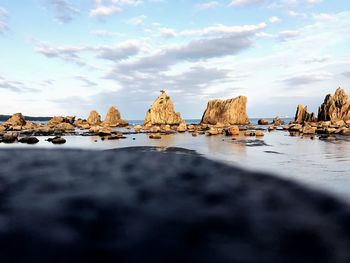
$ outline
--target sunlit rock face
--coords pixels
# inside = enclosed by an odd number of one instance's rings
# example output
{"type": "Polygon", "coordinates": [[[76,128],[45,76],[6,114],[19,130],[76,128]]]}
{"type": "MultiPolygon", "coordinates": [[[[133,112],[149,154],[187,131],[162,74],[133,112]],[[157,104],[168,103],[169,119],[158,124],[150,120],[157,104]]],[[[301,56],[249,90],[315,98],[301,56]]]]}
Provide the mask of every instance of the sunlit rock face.
{"type": "Polygon", "coordinates": [[[318,118],[319,121],[329,121],[333,122],[342,121],[346,121],[344,122],[350,121],[350,104],[347,93],[342,89],[338,88],[333,96],[329,93],[325,98],[324,103],[319,107],[318,118]]]}
{"type": "Polygon", "coordinates": [[[300,104],[297,106],[297,110],[295,116],[295,123],[302,124],[305,122],[312,122],[317,121],[317,119],[314,113],[309,113],[308,110],[307,106],[304,107],[302,104],[300,104]]]}
{"type": "Polygon", "coordinates": [[[116,106],[111,106],[113,107],[110,107],[103,123],[104,126],[116,127],[120,126],[124,126],[128,125],[128,123],[127,121],[122,119],[119,111],[116,106]]]}
{"type": "Polygon", "coordinates": [[[166,92],[162,91],[161,95],[156,99],[149,110],[147,111],[146,116],[144,122],[145,125],[179,125],[179,124],[184,122],[181,117],[180,113],[175,112],[174,105],[169,96],[168,96],[166,92]]]}
{"type": "Polygon", "coordinates": [[[94,110],[92,111],[91,111],[87,120],[87,123],[90,125],[97,125],[101,124],[101,117],[98,113],[98,112],[94,110]]]}
{"type": "Polygon", "coordinates": [[[245,96],[239,96],[239,97],[226,100],[222,100],[218,99],[209,101],[206,109],[203,115],[201,122],[203,124],[208,124],[215,125],[219,123],[225,125],[249,124],[249,120],[246,109],[247,99],[245,96]]]}
{"type": "Polygon", "coordinates": [[[20,113],[15,113],[17,114],[13,114],[4,124],[4,125],[17,126],[22,126],[26,125],[26,122],[23,115],[20,113]]]}

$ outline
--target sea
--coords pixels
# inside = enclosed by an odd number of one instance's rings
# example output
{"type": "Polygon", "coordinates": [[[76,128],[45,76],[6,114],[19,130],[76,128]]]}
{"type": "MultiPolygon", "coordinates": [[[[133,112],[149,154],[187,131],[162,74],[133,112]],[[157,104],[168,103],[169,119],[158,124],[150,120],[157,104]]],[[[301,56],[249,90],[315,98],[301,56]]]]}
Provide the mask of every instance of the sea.
{"type": "MultiPolygon", "coordinates": [[[[231,137],[219,136],[207,136],[201,135],[194,137],[189,133],[165,135],[159,140],[150,140],[146,134],[128,134],[124,140],[103,141],[97,136],[66,136],[67,143],[63,145],[54,145],[46,141],[47,137],[38,137],[39,143],[35,145],[27,145],[18,143],[10,144],[0,143],[0,149],[11,148],[46,148],[100,150],[142,146],[152,146],[164,148],[169,147],[179,147],[193,150],[204,157],[245,169],[272,174],[279,177],[298,182],[311,188],[323,190],[339,197],[346,201],[350,202],[350,137],[341,136],[335,141],[326,141],[308,137],[291,137],[287,131],[278,131],[265,132],[265,136],[261,138],[239,136],[233,141],[231,137]]],[[[195,124],[200,122],[197,118],[192,120],[185,120],[189,124],[195,124]]],[[[129,121],[131,125],[142,124],[142,120],[129,121]]],[[[251,124],[256,124],[259,119],[251,119],[251,124]]],[[[292,119],[283,119],[284,123],[289,123],[292,119]]]]}

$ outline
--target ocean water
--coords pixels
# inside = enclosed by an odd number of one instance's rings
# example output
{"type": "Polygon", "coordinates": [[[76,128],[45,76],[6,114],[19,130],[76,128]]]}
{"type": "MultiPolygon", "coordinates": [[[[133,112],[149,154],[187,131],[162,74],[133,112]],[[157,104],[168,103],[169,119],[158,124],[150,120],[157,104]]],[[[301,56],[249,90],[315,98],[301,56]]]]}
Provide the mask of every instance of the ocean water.
{"type": "MultiPolygon", "coordinates": [[[[350,137],[341,137],[336,141],[324,141],[317,138],[312,140],[308,137],[291,137],[288,132],[282,131],[265,132],[265,137],[258,139],[254,137],[246,137],[242,135],[233,140],[229,137],[221,136],[214,136],[210,137],[202,135],[194,137],[189,133],[162,136],[162,140],[150,140],[146,134],[127,135],[127,139],[114,141],[103,141],[98,137],[66,136],[67,143],[63,145],[54,145],[46,141],[47,137],[37,137],[41,141],[35,145],[27,145],[18,143],[10,144],[0,144],[0,149],[17,147],[26,148],[59,148],[63,149],[72,148],[95,150],[104,150],[117,148],[141,146],[174,147],[181,147],[194,150],[205,157],[251,170],[271,173],[277,176],[299,182],[310,187],[324,190],[339,196],[344,199],[350,201],[350,137]]],[[[189,120],[188,123],[196,123],[200,120],[189,120]]],[[[136,125],[140,122],[129,122],[136,125]]],[[[256,124],[257,119],[251,121],[256,124]]]]}

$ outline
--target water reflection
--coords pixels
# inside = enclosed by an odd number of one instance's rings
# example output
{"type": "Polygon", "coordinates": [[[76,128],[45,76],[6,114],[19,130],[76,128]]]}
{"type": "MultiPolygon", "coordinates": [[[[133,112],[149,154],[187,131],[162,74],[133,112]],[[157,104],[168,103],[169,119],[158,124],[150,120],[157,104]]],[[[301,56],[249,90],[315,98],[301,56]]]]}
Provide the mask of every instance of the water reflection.
{"type": "Polygon", "coordinates": [[[256,141],[254,137],[249,137],[240,136],[233,140],[229,137],[219,136],[214,136],[210,137],[202,135],[195,137],[188,133],[183,134],[163,135],[161,140],[153,140],[149,139],[147,134],[139,134],[127,135],[127,138],[123,140],[106,140],[102,141],[100,137],[93,136],[91,137],[77,136],[65,137],[68,142],[64,145],[54,145],[46,141],[47,137],[39,137],[40,142],[36,145],[32,146],[17,143],[13,144],[0,144],[0,148],[28,147],[41,148],[72,148],[98,150],[103,150],[117,148],[143,146],[174,147],[181,147],[196,151],[204,156],[227,163],[237,165],[246,169],[265,171],[276,174],[279,176],[298,181],[316,188],[322,188],[340,195],[350,200],[350,140],[340,140],[333,142],[323,141],[318,139],[312,140],[310,138],[290,137],[287,132],[277,131],[276,132],[266,133],[264,137],[256,141]]]}

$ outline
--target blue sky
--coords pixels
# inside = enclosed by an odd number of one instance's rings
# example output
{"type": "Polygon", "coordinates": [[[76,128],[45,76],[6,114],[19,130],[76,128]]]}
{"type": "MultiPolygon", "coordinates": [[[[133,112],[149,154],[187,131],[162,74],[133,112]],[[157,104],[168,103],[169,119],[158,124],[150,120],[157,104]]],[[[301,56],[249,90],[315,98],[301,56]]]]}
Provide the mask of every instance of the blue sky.
{"type": "Polygon", "coordinates": [[[200,118],[209,99],[228,98],[244,95],[248,97],[248,114],[252,117],[260,117],[293,115],[298,103],[306,104],[315,112],[326,94],[333,93],[339,85],[350,93],[350,1],[338,0],[235,0],[210,1],[130,0],[0,0],[0,113],[11,114],[15,112],[38,116],[59,115],[75,115],[86,118],[90,110],[97,109],[103,116],[110,105],[117,105],[125,119],[142,119],[153,100],[157,97],[161,89],[166,89],[174,102],[177,111],[181,112],[184,118],[200,118]]]}

